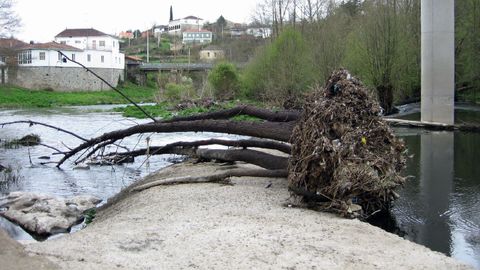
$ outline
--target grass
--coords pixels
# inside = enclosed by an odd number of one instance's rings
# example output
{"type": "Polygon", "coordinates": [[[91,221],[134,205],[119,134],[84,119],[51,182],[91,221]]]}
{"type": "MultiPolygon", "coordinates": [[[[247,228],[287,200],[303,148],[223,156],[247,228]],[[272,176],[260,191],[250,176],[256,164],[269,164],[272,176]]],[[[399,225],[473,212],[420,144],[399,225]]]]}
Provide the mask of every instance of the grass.
{"type": "Polygon", "coordinates": [[[19,139],[15,139],[10,141],[5,141],[5,140],[0,143],[0,145],[6,149],[10,149],[17,148],[21,146],[32,146],[39,145],[41,142],[40,136],[36,134],[29,134],[19,139]]]}
{"type": "MultiPolygon", "coordinates": [[[[13,86],[0,86],[0,107],[9,107],[7,108],[24,107],[45,108],[62,106],[83,105],[110,104],[124,104],[129,102],[122,97],[122,96],[113,90],[97,91],[62,92],[57,92],[46,90],[30,90],[13,86]]],[[[154,102],[155,98],[154,97],[157,91],[155,88],[151,88],[141,87],[127,82],[125,85],[119,88],[122,92],[136,102],[154,102]]]]}

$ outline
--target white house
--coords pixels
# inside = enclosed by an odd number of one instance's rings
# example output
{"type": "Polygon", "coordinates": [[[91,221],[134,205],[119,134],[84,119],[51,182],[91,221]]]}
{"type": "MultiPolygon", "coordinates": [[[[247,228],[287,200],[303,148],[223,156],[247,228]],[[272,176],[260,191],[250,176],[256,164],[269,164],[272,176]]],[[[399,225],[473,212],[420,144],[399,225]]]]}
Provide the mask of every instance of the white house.
{"type": "Polygon", "coordinates": [[[211,31],[200,29],[189,29],[191,30],[186,30],[183,32],[183,36],[182,43],[185,44],[207,44],[212,42],[212,35],[213,35],[211,31]]]}
{"type": "Polygon", "coordinates": [[[101,32],[95,29],[91,28],[89,29],[66,29],[55,36],[55,42],[67,45],[81,49],[83,51],[82,55],[79,59],[81,63],[88,67],[122,69],[124,68],[124,54],[120,53],[119,49],[120,47],[120,40],[113,36],[101,32]]]}
{"type": "Polygon", "coordinates": [[[256,38],[264,38],[262,39],[268,38],[272,35],[272,31],[271,28],[265,27],[251,27],[253,28],[249,28],[246,30],[246,34],[249,35],[253,36],[256,38]]]}
{"type": "Polygon", "coordinates": [[[18,69],[14,79],[14,83],[21,86],[32,89],[48,89],[69,91],[80,90],[97,90],[108,89],[107,85],[75,63],[70,61],[65,61],[61,53],[65,54],[69,58],[87,67],[107,81],[112,85],[116,86],[119,80],[123,80],[124,74],[125,59],[124,54],[119,52],[119,39],[94,29],[66,29],[57,35],[54,42],[23,45],[17,49],[18,53],[18,69]]]}
{"type": "Polygon", "coordinates": [[[195,16],[190,16],[183,18],[170,21],[168,27],[168,33],[171,34],[178,35],[182,33],[183,31],[191,29],[197,29],[197,30],[202,28],[204,23],[204,20],[195,16]]]}

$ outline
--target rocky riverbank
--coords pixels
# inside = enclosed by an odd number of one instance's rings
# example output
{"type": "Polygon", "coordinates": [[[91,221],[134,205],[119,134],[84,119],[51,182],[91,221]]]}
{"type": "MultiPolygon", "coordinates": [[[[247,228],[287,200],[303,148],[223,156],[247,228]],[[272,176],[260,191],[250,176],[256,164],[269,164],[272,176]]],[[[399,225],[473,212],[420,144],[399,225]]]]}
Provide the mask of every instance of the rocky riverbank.
{"type": "MultiPolygon", "coordinates": [[[[455,260],[360,221],[340,218],[334,215],[289,206],[290,200],[286,179],[250,178],[233,178],[233,185],[217,184],[189,184],[153,187],[140,192],[130,192],[132,187],[127,188],[98,211],[95,220],[84,229],[76,233],[43,242],[27,244],[25,249],[30,254],[47,258],[63,269],[206,269],[371,269],[470,269],[455,260]]],[[[198,164],[184,163],[169,167],[142,180],[137,185],[163,178],[191,175],[199,176],[211,174],[225,168],[217,164],[208,163],[198,164]]]]}

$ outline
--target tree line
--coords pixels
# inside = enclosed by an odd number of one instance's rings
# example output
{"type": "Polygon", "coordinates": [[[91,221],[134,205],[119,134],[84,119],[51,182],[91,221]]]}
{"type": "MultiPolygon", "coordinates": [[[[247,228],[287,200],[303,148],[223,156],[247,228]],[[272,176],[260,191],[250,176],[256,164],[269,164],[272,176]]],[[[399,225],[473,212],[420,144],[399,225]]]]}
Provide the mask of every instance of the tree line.
{"type": "MultiPolygon", "coordinates": [[[[284,102],[298,98],[314,84],[323,84],[333,69],[344,67],[363,80],[376,94],[385,111],[392,112],[394,103],[418,100],[420,95],[420,61],[421,57],[420,0],[353,0],[347,1],[319,0],[264,0],[258,6],[253,20],[272,25],[273,31],[272,42],[261,49],[247,67],[244,76],[244,93],[252,97],[284,102]]],[[[479,91],[480,58],[480,0],[455,1],[456,27],[456,48],[456,94],[473,101],[478,100],[475,94],[479,91]]]]}

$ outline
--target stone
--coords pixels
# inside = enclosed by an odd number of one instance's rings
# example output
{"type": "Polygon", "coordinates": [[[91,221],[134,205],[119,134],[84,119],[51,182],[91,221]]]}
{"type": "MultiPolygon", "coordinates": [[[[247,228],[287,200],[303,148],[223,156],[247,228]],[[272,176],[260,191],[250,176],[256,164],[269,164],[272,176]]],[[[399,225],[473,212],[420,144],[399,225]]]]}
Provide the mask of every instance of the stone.
{"type": "Polygon", "coordinates": [[[47,237],[54,234],[68,232],[71,227],[81,222],[84,218],[85,211],[94,208],[101,200],[93,196],[85,195],[77,196],[67,199],[54,197],[49,195],[26,192],[13,192],[6,196],[0,199],[0,214],[12,222],[20,226],[26,231],[32,234],[43,237],[47,237]]]}

